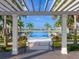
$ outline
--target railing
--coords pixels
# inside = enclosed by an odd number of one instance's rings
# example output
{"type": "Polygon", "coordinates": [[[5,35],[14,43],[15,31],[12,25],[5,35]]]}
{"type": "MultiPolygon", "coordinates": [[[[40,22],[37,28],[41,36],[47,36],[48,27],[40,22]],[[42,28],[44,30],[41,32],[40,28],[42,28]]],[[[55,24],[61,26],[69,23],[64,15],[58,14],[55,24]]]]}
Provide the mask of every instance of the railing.
{"type": "Polygon", "coordinates": [[[56,29],[57,30],[53,29],[48,30],[46,29],[30,29],[32,30],[27,29],[23,29],[20,31],[17,32],[61,32],[61,30],[58,30],[56,29]]]}

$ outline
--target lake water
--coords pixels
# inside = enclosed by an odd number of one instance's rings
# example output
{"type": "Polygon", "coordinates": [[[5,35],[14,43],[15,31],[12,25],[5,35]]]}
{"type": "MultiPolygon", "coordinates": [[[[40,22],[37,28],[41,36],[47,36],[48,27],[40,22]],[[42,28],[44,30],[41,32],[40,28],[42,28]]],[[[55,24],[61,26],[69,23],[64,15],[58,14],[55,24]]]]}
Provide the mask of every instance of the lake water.
{"type": "Polygon", "coordinates": [[[38,38],[45,37],[49,37],[48,33],[46,32],[30,32],[29,35],[29,37],[34,37],[38,38]]]}

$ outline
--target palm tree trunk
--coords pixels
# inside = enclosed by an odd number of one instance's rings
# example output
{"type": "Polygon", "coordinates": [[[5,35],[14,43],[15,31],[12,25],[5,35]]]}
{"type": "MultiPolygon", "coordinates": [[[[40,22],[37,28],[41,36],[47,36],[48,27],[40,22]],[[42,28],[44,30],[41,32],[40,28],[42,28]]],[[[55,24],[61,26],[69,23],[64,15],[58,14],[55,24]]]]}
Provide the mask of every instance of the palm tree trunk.
{"type": "Polygon", "coordinates": [[[77,45],[77,30],[76,19],[76,15],[74,15],[74,45],[77,45]]]}
{"type": "Polygon", "coordinates": [[[6,28],[3,29],[3,34],[4,38],[3,36],[4,40],[4,47],[7,47],[7,39],[6,32],[6,28]]]}
{"type": "Polygon", "coordinates": [[[20,26],[20,32],[22,30],[20,26]]]}
{"type": "Polygon", "coordinates": [[[4,38],[3,36],[4,40],[4,47],[7,47],[7,34],[6,36],[7,32],[6,20],[6,16],[4,16],[4,21],[3,28],[3,32],[4,38]]]}
{"type": "Polygon", "coordinates": [[[77,45],[77,29],[74,29],[74,45],[77,45]]]}

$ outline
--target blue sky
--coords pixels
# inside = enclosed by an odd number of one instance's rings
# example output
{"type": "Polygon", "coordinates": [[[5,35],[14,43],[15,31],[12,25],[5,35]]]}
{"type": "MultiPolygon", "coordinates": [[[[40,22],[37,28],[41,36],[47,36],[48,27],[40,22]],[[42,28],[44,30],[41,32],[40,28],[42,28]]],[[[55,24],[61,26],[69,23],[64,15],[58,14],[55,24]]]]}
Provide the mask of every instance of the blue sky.
{"type": "MultiPolygon", "coordinates": [[[[37,11],[39,10],[39,4],[40,0],[33,0],[34,4],[34,10],[37,11]]],[[[27,5],[29,10],[32,11],[33,11],[31,0],[25,0],[26,5],[27,5]]],[[[45,4],[47,0],[41,0],[40,10],[43,11],[44,11],[45,4]]],[[[53,4],[53,0],[48,0],[48,4],[46,10],[47,12],[49,10],[52,5],[53,7],[54,2],[53,4]]]]}
{"type": "MultiPolygon", "coordinates": [[[[49,16],[47,16],[42,15],[38,16],[33,16],[21,17],[23,22],[24,22],[24,28],[26,28],[27,24],[31,22],[32,24],[33,22],[34,28],[44,28],[44,24],[47,23],[49,23],[52,27],[53,29],[54,27],[55,22],[56,24],[57,19],[53,19],[52,16],[47,15],[49,16]]],[[[33,0],[34,2],[34,10],[37,11],[39,10],[39,6],[38,8],[39,5],[39,2],[40,0],[33,0]]],[[[33,11],[31,0],[25,0],[28,7],[30,11],[33,11]]],[[[42,11],[44,11],[44,8],[46,0],[41,0],[41,3],[42,1],[40,9],[42,11]]],[[[52,2],[53,4],[53,0],[49,0],[48,5],[46,9],[46,11],[50,11],[49,10],[51,6],[52,4],[53,6],[52,2]]]]}
{"type": "Polygon", "coordinates": [[[50,16],[29,16],[25,17],[21,17],[23,22],[24,22],[24,27],[25,29],[28,23],[32,23],[34,27],[35,28],[40,29],[45,28],[44,24],[47,23],[49,23],[52,27],[53,29],[54,27],[54,25],[57,21],[57,19],[54,19],[50,16]]]}

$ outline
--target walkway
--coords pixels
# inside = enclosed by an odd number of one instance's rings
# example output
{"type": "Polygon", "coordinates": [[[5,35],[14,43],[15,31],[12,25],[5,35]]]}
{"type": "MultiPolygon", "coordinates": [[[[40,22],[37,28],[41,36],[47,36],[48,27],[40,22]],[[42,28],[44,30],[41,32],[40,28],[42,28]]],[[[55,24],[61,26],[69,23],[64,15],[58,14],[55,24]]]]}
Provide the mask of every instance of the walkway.
{"type": "Polygon", "coordinates": [[[79,51],[70,52],[68,55],[62,55],[59,50],[51,51],[40,50],[38,51],[32,51],[25,53],[20,52],[22,53],[20,53],[16,56],[11,55],[11,53],[9,52],[0,52],[0,59],[79,59],[79,51]]]}

